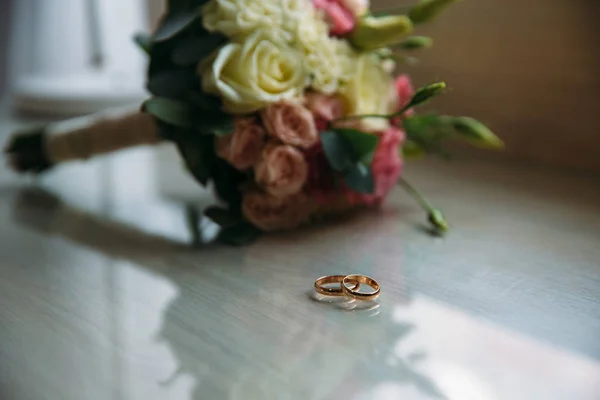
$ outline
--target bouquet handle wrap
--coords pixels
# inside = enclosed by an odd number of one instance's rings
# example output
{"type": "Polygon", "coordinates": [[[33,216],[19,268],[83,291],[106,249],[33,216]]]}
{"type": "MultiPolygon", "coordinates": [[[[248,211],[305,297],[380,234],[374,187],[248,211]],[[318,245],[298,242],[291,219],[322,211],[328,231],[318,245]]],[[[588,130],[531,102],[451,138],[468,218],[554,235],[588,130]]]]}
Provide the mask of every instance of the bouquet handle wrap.
{"type": "Polygon", "coordinates": [[[157,124],[153,116],[140,111],[138,107],[134,109],[119,109],[48,125],[44,127],[13,135],[6,150],[11,164],[15,170],[22,172],[41,172],[57,164],[79,160],[85,160],[95,156],[111,153],[119,150],[142,145],[153,145],[162,141],[157,124]]]}

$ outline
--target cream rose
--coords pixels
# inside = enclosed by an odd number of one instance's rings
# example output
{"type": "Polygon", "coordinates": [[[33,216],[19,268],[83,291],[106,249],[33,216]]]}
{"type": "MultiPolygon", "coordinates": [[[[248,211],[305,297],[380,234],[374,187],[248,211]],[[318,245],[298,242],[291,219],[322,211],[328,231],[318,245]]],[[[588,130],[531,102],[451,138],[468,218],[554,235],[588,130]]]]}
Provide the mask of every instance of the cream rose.
{"type": "Polygon", "coordinates": [[[203,88],[205,92],[215,94],[222,98],[224,108],[231,113],[241,114],[254,112],[270,104],[286,99],[299,98],[304,88],[307,76],[302,65],[302,58],[299,52],[278,39],[270,32],[259,30],[239,43],[233,41],[221,48],[212,62],[201,63],[199,67],[202,77],[203,88]]]}
{"type": "Polygon", "coordinates": [[[261,111],[262,120],[268,133],[286,144],[304,148],[308,148],[315,144],[319,139],[317,129],[312,115],[310,111],[299,103],[292,101],[283,101],[270,105],[261,111]]]}
{"type": "Polygon", "coordinates": [[[218,156],[226,160],[238,170],[246,170],[256,165],[260,159],[265,143],[265,131],[258,123],[255,118],[237,118],[235,122],[235,128],[232,134],[218,138],[216,142],[216,151],[218,156]]]}
{"type": "Polygon", "coordinates": [[[245,218],[251,223],[264,231],[273,231],[291,229],[295,228],[307,222],[316,210],[316,205],[305,193],[300,193],[282,198],[274,197],[266,193],[259,191],[250,191],[244,195],[242,207],[242,211],[245,218]]]}
{"type": "Polygon", "coordinates": [[[307,180],[308,176],[308,165],[302,153],[293,147],[288,145],[281,145],[274,143],[269,143],[263,151],[261,160],[255,168],[255,175],[256,181],[266,192],[275,197],[285,197],[300,192],[307,180]]]}
{"type": "MultiPolygon", "coordinates": [[[[357,59],[355,65],[355,72],[352,78],[340,91],[345,100],[348,115],[355,115],[376,114],[381,115],[388,114],[394,111],[394,102],[390,100],[391,95],[394,90],[394,81],[392,75],[386,72],[380,59],[372,53],[363,53],[357,59]]],[[[386,119],[377,118],[361,119],[360,124],[362,129],[375,132],[385,130],[390,126],[386,119]]]]}

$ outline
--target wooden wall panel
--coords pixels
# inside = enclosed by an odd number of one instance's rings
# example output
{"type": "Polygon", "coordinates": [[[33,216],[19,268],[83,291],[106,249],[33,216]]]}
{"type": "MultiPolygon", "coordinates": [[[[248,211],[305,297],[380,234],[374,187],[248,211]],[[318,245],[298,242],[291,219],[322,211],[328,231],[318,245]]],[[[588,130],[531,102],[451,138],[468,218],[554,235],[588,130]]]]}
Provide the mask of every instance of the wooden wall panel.
{"type": "MultiPolygon", "coordinates": [[[[436,108],[445,112],[471,115],[488,123],[508,144],[506,155],[520,159],[586,169],[600,172],[600,23],[600,0],[468,0],[454,6],[435,22],[418,30],[419,34],[430,34],[435,40],[434,48],[417,54],[422,61],[417,67],[406,67],[419,85],[439,78],[446,80],[452,90],[449,94],[435,103],[436,108]]],[[[374,9],[384,9],[403,3],[391,0],[373,0],[374,9]]]]}

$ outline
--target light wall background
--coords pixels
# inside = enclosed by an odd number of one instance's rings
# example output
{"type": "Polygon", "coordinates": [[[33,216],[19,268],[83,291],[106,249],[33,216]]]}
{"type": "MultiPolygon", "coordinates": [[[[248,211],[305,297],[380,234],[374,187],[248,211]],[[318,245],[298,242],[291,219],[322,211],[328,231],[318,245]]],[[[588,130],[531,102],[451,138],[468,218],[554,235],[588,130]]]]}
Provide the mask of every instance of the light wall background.
{"type": "MultiPolygon", "coordinates": [[[[600,23],[600,0],[466,0],[453,6],[433,24],[417,31],[421,34],[429,34],[436,40],[433,48],[418,54],[421,62],[417,67],[407,69],[419,84],[440,79],[446,80],[452,90],[435,104],[436,108],[444,112],[474,116],[489,124],[507,143],[506,155],[518,159],[585,169],[600,173],[600,23]]],[[[385,9],[391,6],[410,2],[394,0],[371,0],[377,9],[385,9]]]]}
{"type": "Polygon", "coordinates": [[[8,40],[10,28],[10,20],[11,0],[0,0],[0,99],[4,93],[6,85],[6,77],[8,62],[8,57],[7,53],[8,49],[8,40]]]}

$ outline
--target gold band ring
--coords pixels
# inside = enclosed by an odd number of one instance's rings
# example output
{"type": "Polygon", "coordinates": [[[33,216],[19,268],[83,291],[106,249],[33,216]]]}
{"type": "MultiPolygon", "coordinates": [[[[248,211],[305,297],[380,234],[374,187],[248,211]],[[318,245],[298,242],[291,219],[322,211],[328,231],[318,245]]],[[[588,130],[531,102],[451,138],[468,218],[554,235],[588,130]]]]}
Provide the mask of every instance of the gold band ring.
{"type": "Polygon", "coordinates": [[[366,301],[375,300],[379,296],[380,292],[380,286],[378,282],[371,278],[363,275],[349,275],[343,278],[341,285],[342,292],[346,295],[358,300],[366,301]],[[357,282],[360,284],[365,284],[369,286],[375,290],[372,292],[366,293],[358,292],[356,287],[349,287],[348,284],[354,284],[357,282]]]}
{"type": "MultiPolygon", "coordinates": [[[[322,285],[328,284],[337,283],[341,284],[345,277],[344,275],[334,275],[332,276],[325,276],[320,278],[315,281],[314,285],[315,291],[321,294],[331,296],[343,296],[344,294],[341,287],[333,287],[329,288],[322,285]]],[[[360,286],[360,283],[356,282],[353,283],[351,279],[346,282],[350,284],[353,290],[357,290],[360,286]]]]}

